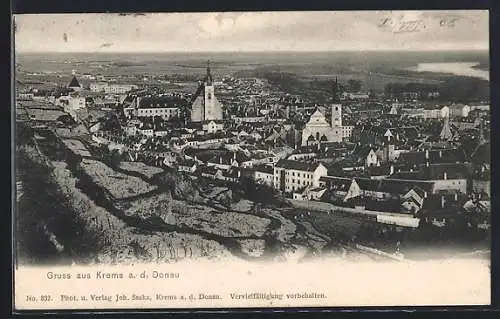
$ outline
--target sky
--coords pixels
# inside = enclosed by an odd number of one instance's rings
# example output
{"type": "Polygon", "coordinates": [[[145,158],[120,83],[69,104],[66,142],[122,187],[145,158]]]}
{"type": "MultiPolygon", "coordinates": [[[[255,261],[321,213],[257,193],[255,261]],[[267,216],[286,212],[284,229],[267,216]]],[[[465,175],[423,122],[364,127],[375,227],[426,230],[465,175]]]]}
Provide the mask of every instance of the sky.
{"type": "Polygon", "coordinates": [[[268,51],[350,51],[373,50],[487,50],[489,46],[489,19],[487,10],[443,11],[368,11],[252,12],[196,13],[106,14],[37,14],[15,15],[15,47],[17,52],[209,52],[268,51]]]}

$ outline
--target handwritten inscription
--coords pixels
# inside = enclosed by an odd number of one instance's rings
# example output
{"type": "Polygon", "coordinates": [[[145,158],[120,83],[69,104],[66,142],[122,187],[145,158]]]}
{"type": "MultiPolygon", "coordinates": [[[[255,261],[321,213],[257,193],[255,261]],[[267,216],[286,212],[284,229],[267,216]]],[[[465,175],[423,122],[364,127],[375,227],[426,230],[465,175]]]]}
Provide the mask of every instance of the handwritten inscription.
{"type": "Polygon", "coordinates": [[[392,32],[397,33],[418,32],[426,28],[426,26],[423,20],[404,21],[395,19],[388,17],[390,18],[385,18],[379,26],[379,27],[384,28],[389,28],[392,32]]]}
{"type": "Polygon", "coordinates": [[[433,27],[440,27],[453,28],[456,24],[462,18],[454,16],[443,16],[433,19],[417,19],[407,20],[400,17],[387,17],[382,20],[378,26],[379,28],[383,29],[388,30],[394,33],[402,33],[419,32],[427,28],[428,26],[433,27]]]}

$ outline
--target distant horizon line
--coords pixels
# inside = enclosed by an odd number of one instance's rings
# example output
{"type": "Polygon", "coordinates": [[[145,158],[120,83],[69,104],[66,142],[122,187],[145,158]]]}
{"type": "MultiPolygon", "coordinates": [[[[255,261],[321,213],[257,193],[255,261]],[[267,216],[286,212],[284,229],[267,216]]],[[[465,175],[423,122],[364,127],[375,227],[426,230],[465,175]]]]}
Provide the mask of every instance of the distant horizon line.
{"type": "Polygon", "coordinates": [[[475,48],[471,49],[399,49],[370,49],[332,50],[238,50],[216,51],[138,51],[15,51],[16,54],[31,54],[64,53],[68,54],[77,53],[102,54],[117,54],[121,53],[126,54],[130,53],[141,54],[159,54],[157,53],[166,54],[175,53],[188,54],[211,53],[340,53],[344,52],[348,53],[353,52],[488,52],[489,48],[482,49],[475,48]]]}

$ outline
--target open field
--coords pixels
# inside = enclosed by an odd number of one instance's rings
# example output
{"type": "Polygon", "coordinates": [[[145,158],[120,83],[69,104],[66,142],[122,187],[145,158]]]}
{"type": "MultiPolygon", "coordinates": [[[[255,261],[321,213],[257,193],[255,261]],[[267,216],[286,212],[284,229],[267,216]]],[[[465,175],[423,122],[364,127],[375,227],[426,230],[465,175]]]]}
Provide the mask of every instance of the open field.
{"type": "Polygon", "coordinates": [[[89,176],[100,186],[109,191],[112,196],[117,199],[121,199],[146,193],[156,189],[156,186],[152,186],[139,178],[119,173],[115,171],[103,163],[99,161],[87,159],[83,159],[80,165],[89,176]]]}

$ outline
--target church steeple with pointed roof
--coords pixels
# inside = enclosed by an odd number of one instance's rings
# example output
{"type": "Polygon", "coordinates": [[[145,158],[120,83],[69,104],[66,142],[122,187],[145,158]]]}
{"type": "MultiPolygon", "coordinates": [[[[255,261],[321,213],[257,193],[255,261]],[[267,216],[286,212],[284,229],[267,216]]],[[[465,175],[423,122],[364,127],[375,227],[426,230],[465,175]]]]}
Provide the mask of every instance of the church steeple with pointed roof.
{"type": "Polygon", "coordinates": [[[222,120],[223,118],[222,104],[218,100],[215,95],[214,85],[210,67],[210,61],[207,61],[206,75],[203,82],[200,85],[197,91],[194,96],[191,107],[191,122],[201,122],[213,120],[222,120]]]}
{"type": "Polygon", "coordinates": [[[206,84],[207,85],[211,86],[213,81],[213,79],[211,73],[210,64],[210,60],[208,60],[207,63],[207,67],[206,72],[207,72],[205,80],[206,84]]]}
{"type": "Polygon", "coordinates": [[[333,94],[334,94],[333,98],[333,102],[335,103],[339,103],[341,99],[340,100],[341,89],[340,91],[340,86],[338,82],[338,78],[336,76],[335,78],[335,82],[333,90],[333,94]]]}

